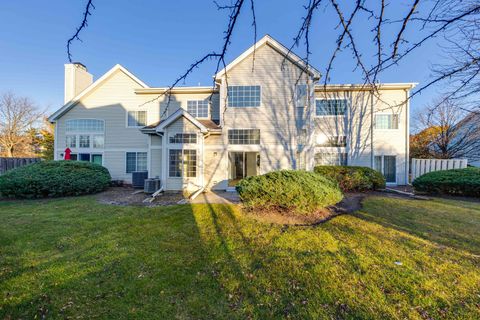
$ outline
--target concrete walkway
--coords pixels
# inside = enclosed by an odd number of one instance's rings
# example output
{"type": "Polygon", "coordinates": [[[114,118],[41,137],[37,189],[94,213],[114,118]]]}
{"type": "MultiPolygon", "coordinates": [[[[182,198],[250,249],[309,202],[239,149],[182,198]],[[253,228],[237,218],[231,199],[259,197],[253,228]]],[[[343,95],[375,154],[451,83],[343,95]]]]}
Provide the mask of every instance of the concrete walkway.
{"type": "Polygon", "coordinates": [[[195,199],[190,201],[190,203],[201,203],[222,204],[227,204],[238,203],[241,201],[237,192],[215,191],[207,191],[209,192],[202,193],[195,198],[195,199]]]}

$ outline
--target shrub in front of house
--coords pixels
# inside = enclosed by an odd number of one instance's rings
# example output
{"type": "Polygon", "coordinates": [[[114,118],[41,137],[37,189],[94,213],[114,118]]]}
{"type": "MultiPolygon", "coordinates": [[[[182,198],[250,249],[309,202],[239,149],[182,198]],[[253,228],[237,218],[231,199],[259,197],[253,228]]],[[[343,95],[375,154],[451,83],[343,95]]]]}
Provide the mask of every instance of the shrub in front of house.
{"type": "Polygon", "coordinates": [[[422,193],[444,195],[454,195],[463,196],[480,197],[480,168],[469,167],[462,169],[457,169],[431,172],[423,175],[415,179],[412,184],[416,192],[422,193]]]}
{"type": "Polygon", "coordinates": [[[342,191],[347,192],[351,192],[355,191],[357,192],[381,189],[385,187],[385,179],[381,173],[373,169],[367,167],[351,166],[315,166],[314,172],[337,182],[342,191]]]}
{"type": "Polygon", "coordinates": [[[107,169],[99,165],[88,162],[74,161],[45,161],[17,168],[7,172],[0,177],[0,193],[3,197],[10,198],[39,198],[69,196],[73,196],[96,193],[105,190],[109,185],[111,177],[107,169]]]}
{"type": "Polygon", "coordinates": [[[301,170],[282,170],[268,173],[263,175],[247,177],[239,182],[236,188],[244,205],[247,209],[260,211],[269,210],[281,211],[290,214],[309,214],[331,205],[338,203],[343,197],[341,191],[335,182],[314,173],[301,170]]]}

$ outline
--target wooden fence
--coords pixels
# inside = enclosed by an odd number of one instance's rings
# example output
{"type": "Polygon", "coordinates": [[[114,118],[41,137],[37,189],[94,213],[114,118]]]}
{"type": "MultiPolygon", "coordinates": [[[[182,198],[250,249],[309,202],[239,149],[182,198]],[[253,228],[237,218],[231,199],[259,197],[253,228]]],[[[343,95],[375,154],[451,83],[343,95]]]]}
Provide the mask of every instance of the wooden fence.
{"type": "Polygon", "coordinates": [[[413,158],[411,168],[412,177],[412,181],[420,176],[429,172],[456,169],[467,168],[467,159],[417,159],[413,158]]]}
{"type": "Polygon", "coordinates": [[[0,157],[0,175],[4,173],[9,170],[19,167],[38,162],[42,159],[38,158],[6,158],[0,157]]]}

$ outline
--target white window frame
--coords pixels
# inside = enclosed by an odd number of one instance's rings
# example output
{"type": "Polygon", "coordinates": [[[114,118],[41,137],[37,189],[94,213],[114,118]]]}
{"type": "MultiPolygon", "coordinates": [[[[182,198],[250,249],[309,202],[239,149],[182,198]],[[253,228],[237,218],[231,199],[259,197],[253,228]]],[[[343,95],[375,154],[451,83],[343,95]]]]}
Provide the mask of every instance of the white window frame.
{"type": "Polygon", "coordinates": [[[89,154],[89,161],[87,162],[92,162],[92,156],[97,155],[101,155],[102,157],[102,161],[101,165],[103,166],[104,162],[104,152],[73,152],[75,153],[71,153],[71,155],[75,155],[77,158],[77,160],[72,160],[75,161],[83,161],[78,159],[78,158],[80,154],[89,154]]]}
{"type": "Polygon", "coordinates": [[[261,145],[261,131],[263,131],[259,128],[228,128],[227,131],[227,141],[228,145],[233,146],[257,146],[261,145]],[[259,132],[259,143],[257,144],[245,144],[231,143],[229,137],[229,131],[232,130],[258,130],[259,132]]]}
{"type": "Polygon", "coordinates": [[[328,97],[330,98],[315,98],[314,105],[314,117],[319,118],[345,118],[347,115],[350,108],[350,103],[349,99],[345,98],[334,98],[328,97]],[[340,115],[317,115],[317,101],[327,101],[334,100],[342,100],[346,101],[346,104],[345,113],[340,115]]]}
{"type": "MultiPolygon", "coordinates": [[[[126,119],[125,117],[126,128],[142,128],[147,125],[148,125],[148,111],[146,110],[126,110],[126,119]],[[129,119],[129,114],[130,112],[134,112],[136,113],[141,112],[145,112],[145,125],[130,126],[128,121],[129,119]]],[[[137,119],[136,121],[138,122],[137,119]]]]}
{"type": "Polygon", "coordinates": [[[241,109],[260,108],[262,105],[262,86],[258,84],[244,85],[229,84],[226,88],[226,104],[228,108],[241,109]],[[228,87],[253,87],[259,87],[259,105],[257,106],[232,106],[230,105],[228,97],[229,97],[228,92],[228,87]]]}
{"type": "Polygon", "coordinates": [[[197,132],[169,132],[168,135],[168,144],[171,145],[187,145],[196,146],[199,142],[200,137],[198,136],[197,132]],[[196,143],[174,143],[170,142],[170,138],[171,138],[178,134],[191,134],[196,136],[196,143]]]}
{"type": "MultiPolygon", "coordinates": [[[[99,154],[101,153],[95,150],[101,150],[105,148],[105,120],[101,119],[91,118],[80,118],[76,119],[69,119],[65,121],[80,120],[92,120],[101,121],[103,124],[103,131],[90,131],[76,130],[68,131],[65,127],[65,137],[70,136],[75,136],[76,142],[75,147],[66,146],[66,137],[65,140],[65,146],[75,150],[74,154],[81,153],[90,153],[99,154]],[[93,136],[103,136],[104,142],[104,146],[100,148],[93,148],[93,136]],[[89,136],[89,147],[80,147],[80,136],[89,136]]],[[[65,122],[65,126],[67,125],[65,122]]]]}
{"type": "Polygon", "coordinates": [[[374,118],[373,129],[377,131],[392,131],[399,130],[400,126],[400,114],[396,113],[381,112],[377,112],[374,114],[374,118]],[[396,116],[397,118],[397,128],[378,128],[376,127],[377,123],[377,117],[378,115],[382,116],[383,115],[388,115],[392,116],[392,125],[393,123],[393,117],[396,116]]]}
{"type": "Polygon", "coordinates": [[[199,174],[199,153],[197,149],[193,148],[169,148],[167,154],[168,159],[167,160],[167,164],[168,178],[173,179],[194,179],[198,178],[199,174]],[[185,151],[194,151],[195,153],[195,176],[185,176],[184,171],[184,157],[185,151]],[[170,152],[172,151],[180,151],[181,155],[181,159],[180,160],[182,169],[180,173],[182,174],[179,176],[171,176],[170,167],[170,152]]]}
{"type": "Polygon", "coordinates": [[[140,170],[143,171],[147,171],[149,170],[148,163],[149,155],[148,151],[129,151],[125,152],[124,162],[125,166],[125,170],[124,170],[126,174],[130,174],[133,172],[139,171],[138,170],[138,154],[141,153],[145,153],[146,155],[146,166],[145,170],[140,170]],[[130,153],[135,153],[135,170],[131,171],[132,172],[127,172],[128,167],[127,166],[127,154],[129,154],[130,153]]]}
{"type": "Polygon", "coordinates": [[[191,99],[186,101],[186,108],[185,110],[190,113],[188,110],[188,103],[191,102],[195,102],[196,106],[196,115],[191,115],[198,119],[210,119],[210,112],[211,104],[209,100],[207,99],[202,100],[200,99],[197,100],[191,99]],[[205,117],[199,117],[198,114],[198,103],[200,102],[206,102],[207,104],[207,116],[205,117]]]}
{"type": "MultiPolygon", "coordinates": [[[[375,158],[377,157],[381,157],[381,161],[380,164],[381,170],[379,171],[384,177],[384,160],[385,156],[395,157],[395,163],[397,167],[398,161],[398,155],[394,154],[374,154],[374,165],[373,169],[378,171],[375,167],[375,158]]],[[[397,173],[397,168],[395,168],[395,182],[386,182],[387,185],[396,185],[397,183],[397,177],[398,171],[397,173]]]]}

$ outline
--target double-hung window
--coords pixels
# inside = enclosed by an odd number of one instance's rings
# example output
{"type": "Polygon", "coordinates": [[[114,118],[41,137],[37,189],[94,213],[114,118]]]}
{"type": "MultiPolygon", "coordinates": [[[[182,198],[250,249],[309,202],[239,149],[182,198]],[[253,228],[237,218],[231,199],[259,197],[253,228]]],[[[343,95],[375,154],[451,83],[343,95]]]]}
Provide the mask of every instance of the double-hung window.
{"type": "Polygon", "coordinates": [[[193,116],[197,118],[208,118],[209,116],[209,101],[207,100],[190,100],[188,101],[187,102],[187,111],[193,116]]]}
{"type": "Polygon", "coordinates": [[[169,177],[175,178],[186,177],[196,177],[197,167],[197,154],[196,150],[180,149],[169,149],[169,177]]]}
{"type": "Polygon", "coordinates": [[[228,86],[227,90],[228,102],[228,107],[235,107],[239,108],[252,107],[260,107],[261,103],[261,86],[228,86]]]}
{"type": "Polygon", "coordinates": [[[398,114],[379,114],[375,115],[375,121],[374,128],[377,129],[383,130],[398,129],[398,114]]]}
{"type": "Polygon", "coordinates": [[[229,144],[238,145],[256,144],[256,145],[260,144],[260,129],[229,129],[228,132],[228,138],[229,144]]]}
{"type": "Polygon", "coordinates": [[[305,109],[307,105],[307,97],[308,93],[307,86],[306,84],[298,84],[300,85],[296,85],[295,92],[295,97],[296,115],[297,125],[298,127],[302,127],[304,123],[304,119],[305,109]]]}
{"type": "Polygon", "coordinates": [[[127,126],[130,127],[142,127],[146,125],[147,121],[147,111],[128,111],[128,115],[127,126]]]}
{"type": "Polygon", "coordinates": [[[71,148],[76,148],[77,146],[76,135],[66,135],[66,147],[71,148]]]}
{"type": "Polygon", "coordinates": [[[347,106],[347,99],[316,99],[316,116],[343,116],[346,114],[347,106]]]}
{"type": "Polygon", "coordinates": [[[136,171],[146,171],[147,169],[147,152],[127,152],[126,155],[126,173],[130,173],[136,171]]]}

